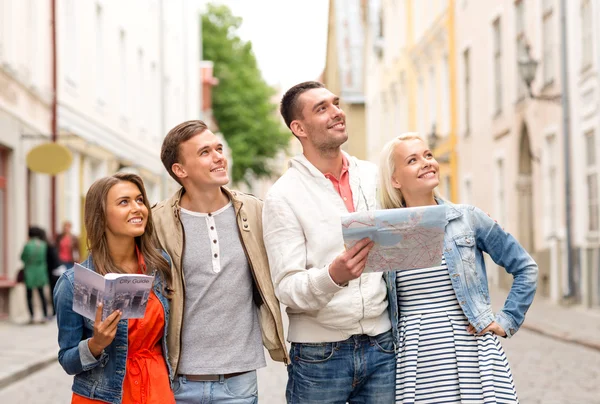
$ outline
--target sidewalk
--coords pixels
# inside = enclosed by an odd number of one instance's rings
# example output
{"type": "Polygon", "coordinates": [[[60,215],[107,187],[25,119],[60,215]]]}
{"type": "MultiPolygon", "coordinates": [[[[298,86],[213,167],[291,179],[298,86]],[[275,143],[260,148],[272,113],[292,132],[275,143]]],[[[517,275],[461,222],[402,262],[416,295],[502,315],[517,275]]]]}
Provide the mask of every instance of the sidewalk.
{"type": "MultiPolygon", "coordinates": [[[[0,340],[4,342],[0,347],[0,389],[56,361],[58,352],[56,323],[54,321],[45,324],[23,325],[0,321],[0,340]]],[[[523,324],[522,328],[554,338],[588,347],[600,351],[600,310],[583,309],[579,307],[566,307],[555,305],[540,296],[536,296],[523,324]]],[[[268,366],[258,372],[261,389],[261,399],[272,399],[265,402],[282,402],[287,374],[282,364],[268,360],[268,366]]],[[[495,312],[501,308],[508,292],[503,290],[491,289],[492,305],[495,312]]],[[[284,313],[284,321],[287,325],[287,317],[284,313]]]]}
{"type": "Polygon", "coordinates": [[[26,325],[16,324],[8,322],[0,322],[0,341],[3,341],[0,347],[0,389],[5,387],[13,382],[18,380],[57,361],[58,350],[56,321],[52,321],[44,324],[26,325]]]}
{"type": "MultiPolygon", "coordinates": [[[[571,307],[555,305],[540,295],[536,295],[534,301],[526,315],[525,321],[521,328],[535,332],[564,341],[577,344],[600,351],[600,310],[587,309],[576,306],[571,307]]],[[[508,294],[508,291],[490,288],[490,294],[492,302],[492,306],[495,312],[501,309],[508,294]]],[[[518,332],[516,336],[518,339],[518,332]]]]}

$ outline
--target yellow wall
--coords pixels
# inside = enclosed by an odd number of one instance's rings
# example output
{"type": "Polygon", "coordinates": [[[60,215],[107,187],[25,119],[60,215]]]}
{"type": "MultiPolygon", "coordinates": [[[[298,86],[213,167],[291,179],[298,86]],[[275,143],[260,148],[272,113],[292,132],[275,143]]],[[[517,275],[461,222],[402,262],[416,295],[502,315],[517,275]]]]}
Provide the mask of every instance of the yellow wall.
{"type": "MultiPolygon", "coordinates": [[[[458,169],[456,153],[458,122],[457,68],[454,17],[454,0],[447,0],[445,11],[428,27],[420,38],[414,38],[413,27],[417,24],[414,20],[415,14],[413,8],[417,0],[406,0],[406,15],[407,39],[406,54],[418,59],[421,65],[428,65],[436,60],[443,54],[447,54],[448,60],[448,75],[449,83],[448,100],[443,100],[436,95],[437,107],[437,111],[441,111],[443,102],[449,103],[449,132],[447,137],[433,150],[435,155],[439,156],[448,155],[448,164],[441,164],[441,173],[448,173],[450,180],[450,194],[445,196],[454,201],[458,201],[458,169]],[[433,37],[440,29],[444,30],[445,41],[440,41],[433,37]]],[[[418,108],[425,107],[417,105],[417,95],[418,69],[409,57],[407,61],[406,74],[409,96],[408,120],[410,128],[417,129],[418,125],[418,108]]],[[[441,80],[436,78],[436,94],[442,94],[441,80]]]]}
{"type": "MultiPolygon", "coordinates": [[[[366,159],[367,149],[366,119],[365,108],[365,104],[348,103],[341,97],[340,105],[346,116],[346,125],[349,136],[348,142],[343,147],[349,154],[360,159],[366,159]]],[[[333,93],[341,96],[341,90],[337,48],[337,42],[335,20],[335,8],[333,4],[333,0],[329,1],[329,16],[327,42],[326,59],[325,69],[323,75],[323,82],[328,89],[333,93]]]]}

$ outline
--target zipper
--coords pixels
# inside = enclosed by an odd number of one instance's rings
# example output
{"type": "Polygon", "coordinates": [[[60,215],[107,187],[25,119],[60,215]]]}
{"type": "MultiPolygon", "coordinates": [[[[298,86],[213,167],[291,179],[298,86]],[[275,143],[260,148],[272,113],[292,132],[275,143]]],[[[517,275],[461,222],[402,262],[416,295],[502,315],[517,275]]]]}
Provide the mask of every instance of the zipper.
{"type": "MultiPolygon", "coordinates": [[[[244,240],[243,231],[239,227],[238,223],[238,230],[240,233],[241,238],[241,242],[246,258],[250,268],[254,283],[258,292],[261,297],[263,304],[266,306],[274,321],[276,334],[279,341],[282,345],[284,350],[284,364],[287,365],[289,364],[286,356],[286,347],[285,343],[281,339],[277,327],[276,318],[268,304],[262,291],[258,284],[255,273],[255,270],[246,247],[244,240]]],[[[243,202],[240,201],[240,207],[236,215],[236,222],[241,217],[240,213],[243,205],[243,202]]]]}

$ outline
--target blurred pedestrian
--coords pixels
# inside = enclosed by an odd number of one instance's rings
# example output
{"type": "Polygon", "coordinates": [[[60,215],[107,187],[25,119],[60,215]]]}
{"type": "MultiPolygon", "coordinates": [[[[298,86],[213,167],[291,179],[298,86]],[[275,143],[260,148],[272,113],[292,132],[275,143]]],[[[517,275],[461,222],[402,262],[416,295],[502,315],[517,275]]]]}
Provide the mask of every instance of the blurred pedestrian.
{"type": "Polygon", "coordinates": [[[32,226],[28,231],[28,240],[24,247],[21,255],[21,259],[24,264],[24,278],[27,294],[27,302],[30,315],[30,324],[34,323],[33,294],[33,290],[37,291],[41,302],[43,313],[43,322],[48,319],[47,305],[44,293],[44,288],[49,282],[48,278],[47,259],[47,244],[44,240],[44,233],[41,228],[32,226]]]}
{"type": "Polygon", "coordinates": [[[144,318],[121,320],[121,311],[115,310],[102,322],[102,304],[98,305],[95,321],[91,321],[73,311],[74,272],[71,268],[63,274],[56,285],[54,300],[57,313],[59,351],[58,358],[61,365],[68,374],[74,375],[72,403],[81,404],[103,402],[125,404],[141,403],[152,404],[174,404],[175,400],[170,385],[170,369],[168,365],[165,339],[169,318],[169,305],[171,278],[170,262],[167,255],[156,247],[154,241],[154,227],[145,189],[141,178],[135,174],[120,173],[97,180],[92,184],[86,195],[85,212],[85,223],[91,255],[81,265],[102,275],[110,273],[122,273],[154,275],[154,284],[148,300],[144,318]]]}
{"type": "Polygon", "coordinates": [[[58,255],[60,260],[66,265],[67,269],[72,268],[75,262],[79,262],[79,240],[72,232],[72,223],[66,220],[63,224],[63,229],[56,239],[56,246],[58,249],[58,255]]]}
{"type": "Polygon", "coordinates": [[[47,252],[46,256],[48,277],[49,281],[50,291],[50,298],[49,300],[53,315],[55,315],[56,311],[53,304],[53,295],[55,286],[59,278],[66,269],[66,267],[59,258],[57,249],[48,239],[47,234],[42,228],[41,231],[42,240],[47,243],[47,252]]]}
{"type": "Polygon", "coordinates": [[[467,402],[490,403],[518,403],[517,396],[510,367],[498,337],[511,337],[518,331],[533,300],[537,285],[538,266],[516,239],[515,239],[485,213],[473,206],[452,204],[439,198],[434,191],[439,184],[439,165],[424,140],[416,133],[408,133],[393,139],[385,145],[381,155],[380,170],[380,202],[383,209],[443,205],[447,207],[443,255],[438,266],[427,268],[400,270],[389,274],[396,277],[397,297],[389,305],[397,305],[399,335],[397,359],[396,403],[436,402],[455,403],[467,402]],[[515,279],[503,308],[495,315],[491,308],[483,252],[487,252],[494,262],[505,269],[515,279]]]}

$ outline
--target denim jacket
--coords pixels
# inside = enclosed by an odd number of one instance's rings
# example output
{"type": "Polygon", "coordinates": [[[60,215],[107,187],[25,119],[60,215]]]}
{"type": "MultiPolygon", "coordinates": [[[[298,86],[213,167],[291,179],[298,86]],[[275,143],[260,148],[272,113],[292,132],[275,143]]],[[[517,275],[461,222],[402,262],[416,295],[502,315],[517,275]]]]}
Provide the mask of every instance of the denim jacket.
{"type": "MultiPolygon", "coordinates": [[[[93,335],[93,321],[73,311],[73,288],[74,274],[73,269],[69,269],[59,278],[54,291],[54,303],[57,315],[59,352],[58,357],[59,362],[66,372],[71,375],[75,375],[72,390],[78,395],[111,403],[120,404],[122,399],[122,386],[126,371],[126,365],[128,345],[128,320],[119,321],[116,334],[112,343],[105,348],[97,360],[91,353],[88,346],[88,341],[93,335]]],[[[168,327],[169,309],[168,299],[163,295],[163,279],[156,275],[153,287],[154,292],[163,307],[165,316],[164,333],[162,340],[163,355],[167,364],[170,379],[172,379],[172,371],[167,360],[166,336],[168,327]]],[[[91,256],[80,265],[92,270],[96,270],[91,256]]],[[[169,257],[162,251],[163,256],[170,263],[169,257]]]]}
{"type": "MultiPolygon", "coordinates": [[[[443,254],[447,265],[455,294],[468,321],[480,332],[495,320],[505,331],[508,338],[512,337],[519,329],[532,302],[537,288],[538,266],[519,242],[485,213],[476,207],[467,205],[455,205],[437,198],[437,203],[447,205],[446,217],[448,221],[445,230],[443,254]],[[495,316],[492,310],[489,293],[487,276],[483,253],[487,252],[495,263],[504,267],[507,272],[513,276],[514,280],[503,308],[495,316]]],[[[397,317],[402,310],[398,306],[397,295],[392,295],[391,283],[396,284],[396,272],[389,272],[387,276],[390,312],[395,311],[397,317]]],[[[395,334],[396,342],[400,341],[395,334]]],[[[394,323],[398,325],[398,317],[394,323]]]]}

